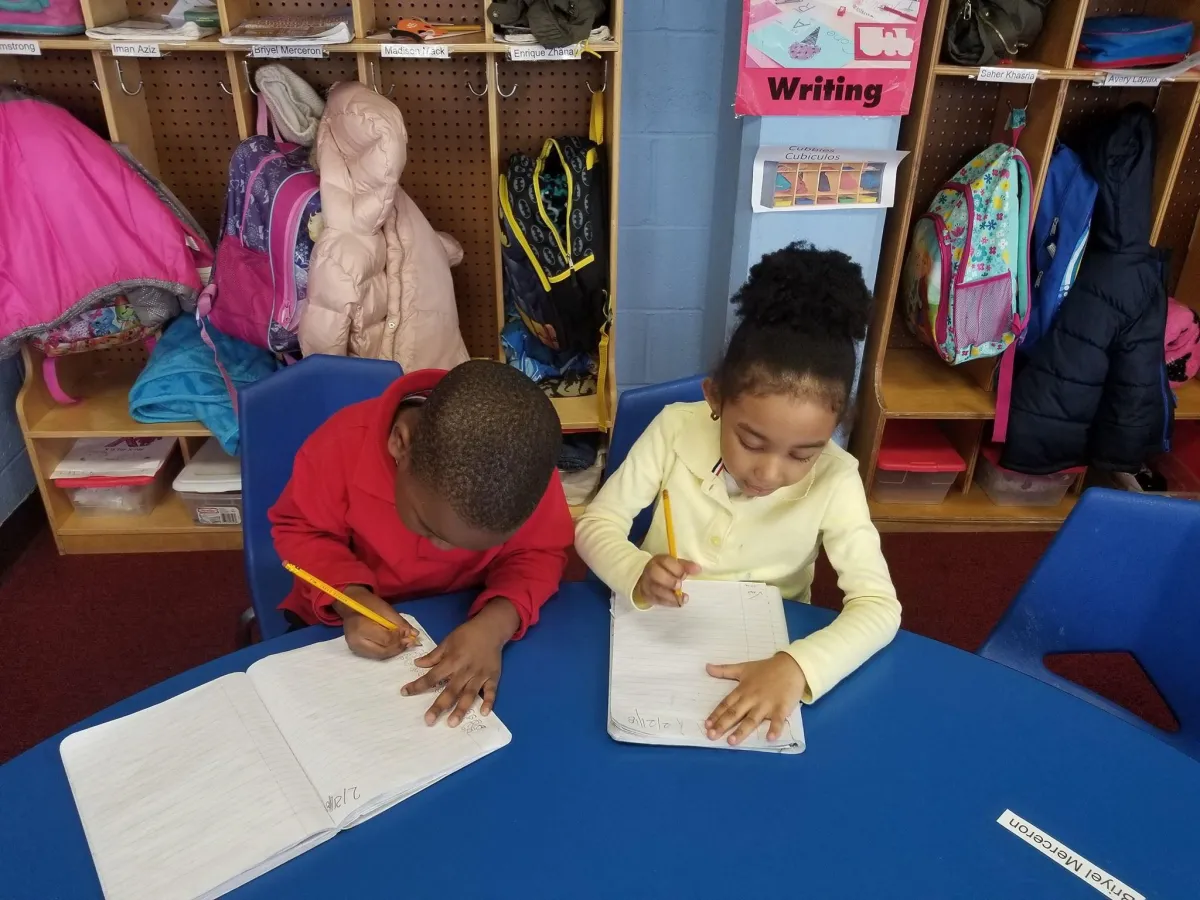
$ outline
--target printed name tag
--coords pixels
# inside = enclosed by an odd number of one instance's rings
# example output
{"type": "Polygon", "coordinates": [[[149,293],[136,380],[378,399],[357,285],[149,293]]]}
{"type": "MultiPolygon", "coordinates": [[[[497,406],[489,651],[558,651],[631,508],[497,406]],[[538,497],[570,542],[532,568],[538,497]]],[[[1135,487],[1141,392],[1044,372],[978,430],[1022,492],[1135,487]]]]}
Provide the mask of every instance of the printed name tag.
{"type": "Polygon", "coordinates": [[[139,43],[112,43],[109,48],[114,57],[158,58],[162,56],[160,45],[153,43],[139,43]]]}
{"type": "Polygon", "coordinates": [[[451,56],[449,46],[442,44],[418,44],[396,43],[383,43],[381,47],[381,57],[386,58],[412,58],[435,59],[447,59],[451,56]]]}
{"type": "Polygon", "coordinates": [[[1038,70],[1034,68],[1018,68],[1003,66],[997,67],[985,66],[979,68],[977,78],[978,82],[1009,83],[1030,84],[1035,82],[1038,77],[1038,70]]]}
{"type": "Polygon", "coordinates": [[[510,61],[546,61],[577,60],[581,58],[583,44],[578,43],[567,47],[549,49],[541,47],[513,47],[508,50],[507,57],[510,61]]]}
{"type": "Polygon", "coordinates": [[[0,40],[0,55],[12,55],[41,56],[42,52],[39,42],[32,40],[0,40]]]}
{"type": "Polygon", "coordinates": [[[1112,900],[1147,900],[1144,896],[1058,841],[1009,810],[1005,810],[996,822],[1047,856],[1055,862],[1112,900]]]}
{"type": "Polygon", "coordinates": [[[324,47],[319,45],[277,44],[266,44],[264,45],[254,45],[251,49],[249,54],[250,58],[267,58],[271,59],[288,58],[324,58],[325,54],[324,47]]]}
{"type": "Polygon", "coordinates": [[[1157,87],[1162,83],[1163,79],[1159,77],[1126,73],[1107,72],[1093,81],[1093,86],[1114,87],[1157,87]]]}

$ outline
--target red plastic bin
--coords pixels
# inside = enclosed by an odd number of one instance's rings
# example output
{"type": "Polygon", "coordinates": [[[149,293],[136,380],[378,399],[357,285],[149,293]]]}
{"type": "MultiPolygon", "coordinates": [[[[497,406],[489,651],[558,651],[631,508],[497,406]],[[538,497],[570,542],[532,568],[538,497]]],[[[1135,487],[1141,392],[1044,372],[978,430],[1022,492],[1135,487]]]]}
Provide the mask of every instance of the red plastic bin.
{"type": "Polygon", "coordinates": [[[935,505],[944,502],[959,473],[965,471],[966,463],[934,422],[900,420],[887,423],[877,463],[877,468],[872,488],[872,498],[878,502],[935,505]]]}

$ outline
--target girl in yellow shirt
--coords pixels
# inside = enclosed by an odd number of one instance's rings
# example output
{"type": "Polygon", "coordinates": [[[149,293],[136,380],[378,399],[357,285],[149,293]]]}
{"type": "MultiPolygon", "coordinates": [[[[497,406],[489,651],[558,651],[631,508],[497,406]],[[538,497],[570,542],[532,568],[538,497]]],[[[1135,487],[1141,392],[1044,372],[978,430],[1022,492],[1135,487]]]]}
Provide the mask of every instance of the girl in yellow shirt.
{"type": "Polygon", "coordinates": [[[705,722],[709,738],[739,743],[769,720],[768,738],[777,738],[798,702],[813,702],[893,639],[899,626],[900,608],[870,515],[856,460],[831,440],[847,413],[856,367],[856,343],[865,336],[871,299],[859,266],[844,254],[798,242],[762,258],[732,301],[741,318],[715,374],[704,382],[705,402],[669,405],[653,421],[577,523],[576,546],[583,560],[618,594],[639,606],[684,604],[686,577],[766,582],[778,586],[785,596],[808,602],[814,563],[822,545],[837,573],[844,609],[830,625],[767,659],[744,661],[713,660],[709,675],[739,682],[705,722]],[[640,549],[627,540],[634,516],[659,498],[664,488],[670,492],[679,559],[668,555],[663,511],[656,507],[649,531],[640,549]]]}

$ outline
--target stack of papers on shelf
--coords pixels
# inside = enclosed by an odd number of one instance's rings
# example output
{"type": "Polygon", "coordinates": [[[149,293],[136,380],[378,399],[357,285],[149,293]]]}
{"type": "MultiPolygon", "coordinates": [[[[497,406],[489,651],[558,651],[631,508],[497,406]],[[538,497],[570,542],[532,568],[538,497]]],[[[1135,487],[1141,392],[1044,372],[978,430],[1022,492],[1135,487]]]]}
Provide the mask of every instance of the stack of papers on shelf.
{"type": "Polygon", "coordinates": [[[423,723],[429,696],[401,697],[400,686],[418,676],[414,659],[435,645],[422,630],[422,645],[384,663],[355,657],[340,638],[261,659],[246,672],[227,675],[138,713],[73,734],[62,741],[60,752],[106,900],[194,900],[219,897],[347,829],[363,822],[507,744],[512,736],[495,715],[481,716],[477,705],[457,728],[423,723]]]}
{"type": "Polygon", "coordinates": [[[346,43],[352,39],[351,19],[348,14],[344,16],[305,17],[277,16],[247,19],[232,30],[230,34],[219,38],[220,42],[239,45],[300,44],[320,45],[346,43]]]}
{"type": "Polygon", "coordinates": [[[60,461],[51,474],[51,480],[94,478],[122,478],[154,476],[164,464],[177,443],[177,439],[172,437],[140,438],[85,438],[77,440],[67,455],[60,461]]]}
{"type": "Polygon", "coordinates": [[[185,21],[173,23],[161,17],[138,17],[104,26],[87,29],[86,36],[93,39],[117,42],[128,41],[163,43],[181,43],[198,40],[204,37],[217,33],[217,28],[203,27],[195,22],[185,21]]]}
{"type": "Polygon", "coordinates": [[[768,723],[763,723],[755,734],[733,747],[725,739],[709,740],[704,725],[706,718],[737,684],[707,675],[706,663],[726,664],[769,658],[789,644],[781,594],[777,588],[763,584],[741,582],[689,581],[683,586],[689,602],[681,608],[656,607],[638,611],[628,599],[612,595],[608,734],[615,740],[634,743],[794,753],[803,752],[805,745],[799,706],[792,714],[780,739],[767,740],[768,723]]]}

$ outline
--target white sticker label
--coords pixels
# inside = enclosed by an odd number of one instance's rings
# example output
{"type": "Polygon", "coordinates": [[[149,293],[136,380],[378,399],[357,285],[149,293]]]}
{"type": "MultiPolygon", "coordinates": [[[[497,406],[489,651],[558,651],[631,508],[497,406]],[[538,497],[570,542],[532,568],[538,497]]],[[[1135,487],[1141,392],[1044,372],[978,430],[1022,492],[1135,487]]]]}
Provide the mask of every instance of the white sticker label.
{"type": "Polygon", "coordinates": [[[154,43],[128,42],[124,43],[112,43],[109,48],[114,57],[158,58],[162,56],[160,45],[154,43]]]}
{"type": "Polygon", "coordinates": [[[380,48],[382,58],[389,58],[450,59],[450,46],[441,44],[383,43],[380,48]]]}
{"type": "Polygon", "coordinates": [[[1107,72],[1093,81],[1093,86],[1114,87],[1158,87],[1164,80],[1160,77],[1127,73],[1107,72]]]}
{"type": "Polygon", "coordinates": [[[236,507],[197,507],[195,511],[197,524],[208,525],[237,525],[241,524],[240,510],[236,507]]]}
{"type": "Polygon", "coordinates": [[[540,46],[518,47],[513,47],[508,50],[507,57],[510,61],[548,61],[577,60],[581,58],[583,44],[579,43],[567,47],[548,49],[540,46]]]}
{"type": "Polygon", "coordinates": [[[1038,68],[1019,68],[1004,66],[995,67],[989,66],[979,67],[977,78],[978,82],[1033,84],[1038,78],[1038,68]]]}
{"type": "Polygon", "coordinates": [[[1145,900],[1144,896],[1025,820],[1010,810],[1005,810],[997,821],[1001,825],[1112,900],[1145,900]]]}
{"type": "Polygon", "coordinates": [[[325,50],[323,46],[319,45],[289,44],[265,44],[252,46],[249,54],[250,58],[267,58],[271,59],[288,58],[324,58],[325,50]]]}
{"type": "Polygon", "coordinates": [[[9,40],[0,40],[0,55],[9,55],[42,56],[41,46],[38,41],[32,40],[9,40]]]}

